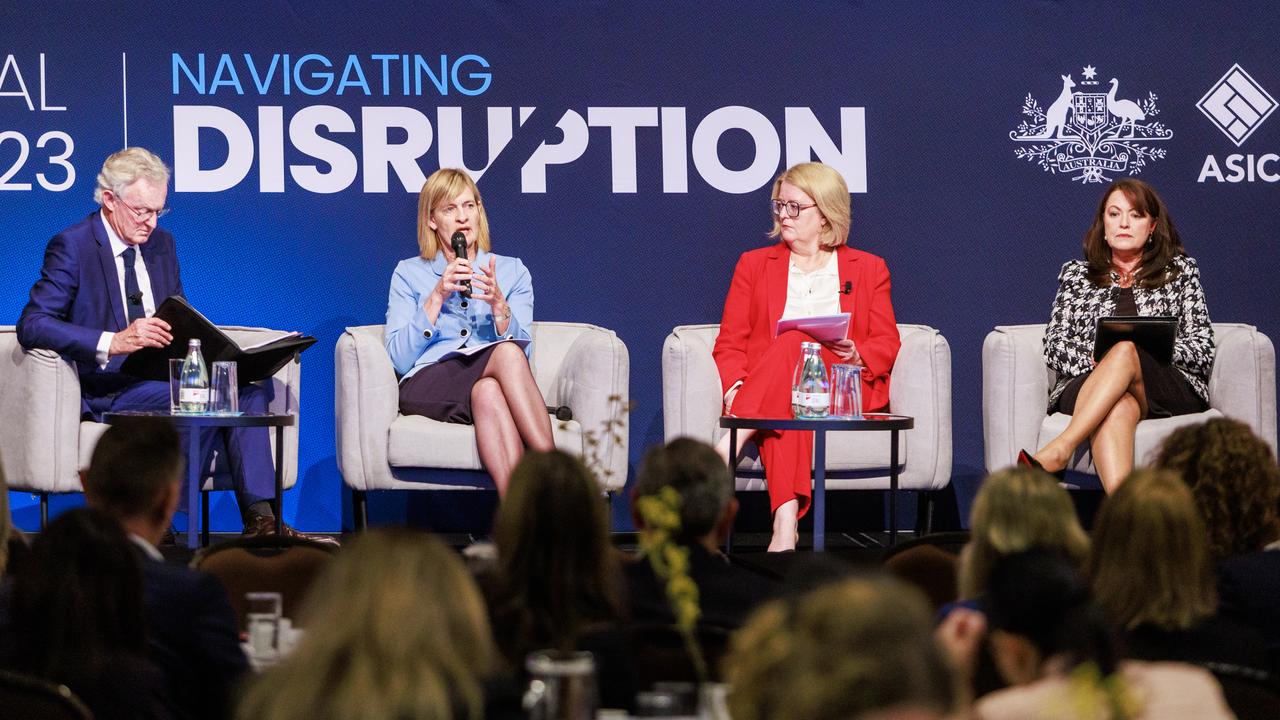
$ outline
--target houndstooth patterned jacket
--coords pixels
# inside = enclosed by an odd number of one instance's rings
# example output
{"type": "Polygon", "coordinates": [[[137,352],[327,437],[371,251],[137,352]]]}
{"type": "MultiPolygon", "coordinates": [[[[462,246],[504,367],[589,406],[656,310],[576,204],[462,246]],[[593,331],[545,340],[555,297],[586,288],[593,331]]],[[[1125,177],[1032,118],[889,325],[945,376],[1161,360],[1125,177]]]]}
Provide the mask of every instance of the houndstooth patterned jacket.
{"type": "MultiPolygon", "coordinates": [[[[1044,355],[1048,366],[1057,373],[1057,382],[1050,394],[1049,407],[1056,401],[1071,378],[1090,372],[1097,318],[1114,315],[1119,277],[1113,272],[1111,286],[1099,287],[1088,280],[1085,260],[1073,260],[1064,264],[1058,277],[1059,285],[1044,338],[1044,355]]],[[[1134,299],[1141,316],[1167,315],[1179,318],[1173,363],[1200,397],[1208,402],[1208,380],[1215,353],[1214,338],[1196,260],[1181,254],[1170,262],[1181,271],[1175,279],[1152,291],[1133,285],[1134,299]]]]}

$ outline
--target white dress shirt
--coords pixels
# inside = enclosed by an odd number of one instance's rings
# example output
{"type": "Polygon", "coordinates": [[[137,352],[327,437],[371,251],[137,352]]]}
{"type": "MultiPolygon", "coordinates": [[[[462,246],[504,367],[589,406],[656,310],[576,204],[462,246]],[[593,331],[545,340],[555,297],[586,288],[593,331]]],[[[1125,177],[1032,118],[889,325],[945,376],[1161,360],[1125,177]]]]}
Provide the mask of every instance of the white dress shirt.
{"type": "MultiPolygon", "coordinates": [[[[150,317],[155,313],[156,306],[147,269],[142,257],[141,246],[130,246],[120,239],[103,214],[99,212],[99,221],[104,227],[114,256],[124,317],[128,319],[128,302],[124,276],[125,270],[123,254],[128,247],[134,247],[136,253],[134,266],[139,288],[142,294],[142,302],[145,316],[150,317]]],[[[99,340],[95,359],[100,367],[105,368],[109,360],[109,349],[115,333],[104,330],[99,340]]]]}

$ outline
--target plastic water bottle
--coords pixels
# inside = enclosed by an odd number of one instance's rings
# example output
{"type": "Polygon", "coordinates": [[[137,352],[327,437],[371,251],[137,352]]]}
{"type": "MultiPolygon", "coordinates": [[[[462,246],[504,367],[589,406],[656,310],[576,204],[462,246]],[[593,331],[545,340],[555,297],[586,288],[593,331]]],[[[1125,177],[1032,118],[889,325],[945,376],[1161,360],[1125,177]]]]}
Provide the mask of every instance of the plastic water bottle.
{"type": "Polygon", "coordinates": [[[180,382],[179,395],[179,410],[183,413],[203,413],[207,411],[209,400],[209,380],[207,370],[201,352],[201,341],[193,338],[189,343],[188,353],[183,363],[180,382]]]}
{"type": "Polygon", "coordinates": [[[827,372],[821,356],[821,344],[814,342],[802,342],[802,355],[793,374],[792,397],[793,416],[798,419],[827,418],[830,408],[830,386],[827,372]]]}

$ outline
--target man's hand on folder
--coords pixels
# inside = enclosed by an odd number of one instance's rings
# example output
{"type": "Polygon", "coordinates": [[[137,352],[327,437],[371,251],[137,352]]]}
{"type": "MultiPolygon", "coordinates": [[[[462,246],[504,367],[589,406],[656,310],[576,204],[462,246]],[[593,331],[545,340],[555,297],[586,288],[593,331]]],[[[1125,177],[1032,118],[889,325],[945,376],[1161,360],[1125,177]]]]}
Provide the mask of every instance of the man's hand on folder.
{"type": "Polygon", "coordinates": [[[113,356],[118,355],[126,355],[147,347],[163,348],[168,346],[172,341],[171,326],[164,320],[153,317],[144,317],[136,320],[125,329],[114,334],[112,338],[108,354],[113,356]]]}

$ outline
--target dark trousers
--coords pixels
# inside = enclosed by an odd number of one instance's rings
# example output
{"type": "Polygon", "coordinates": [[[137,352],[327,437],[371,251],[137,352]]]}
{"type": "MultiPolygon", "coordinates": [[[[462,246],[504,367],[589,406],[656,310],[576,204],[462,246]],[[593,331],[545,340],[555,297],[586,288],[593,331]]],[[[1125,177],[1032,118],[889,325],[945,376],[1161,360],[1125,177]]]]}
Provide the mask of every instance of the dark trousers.
{"type": "MultiPolygon", "coordinates": [[[[224,449],[237,501],[242,513],[255,502],[274,499],[274,472],[268,428],[220,428],[215,431],[204,431],[201,437],[206,450],[203,466],[207,467],[214,450],[224,449]]],[[[83,398],[85,407],[94,420],[101,421],[102,413],[131,411],[154,412],[168,412],[170,403],[169,384],[165,381],[140,381],[108,396],[83,398]]],[[[270,386],[249,385],[241,388],[239,396],[239,411],[249,414],[266,413],[274,392],[270,386]]],[[[189,428],[180,428],[184,459],[191,439],[189,428]]],[[[178,509],[185,510],[187,494],[184,489],[178,509]]]]}

